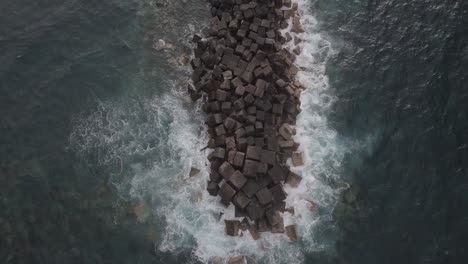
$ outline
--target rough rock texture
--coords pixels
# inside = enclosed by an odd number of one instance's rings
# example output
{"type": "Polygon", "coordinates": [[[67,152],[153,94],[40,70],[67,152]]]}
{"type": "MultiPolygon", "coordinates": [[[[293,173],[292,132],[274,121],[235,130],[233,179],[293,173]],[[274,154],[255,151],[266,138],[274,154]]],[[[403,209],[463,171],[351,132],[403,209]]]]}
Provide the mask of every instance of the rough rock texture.
{"type": "MultiPolygon", "coordinates": [[[[202,99],[204,104],[202,109],[207,113],[206,123],[210,137],[208,145],[213,151],[208,157],[211,163],[211,171],[208,190],[211,195],[219,195],[224,204],[234,203],[236,216],[245,216],[240,228],[249,231],[254,239],[258,239],[261,232],[285,233],[282,214],[285,206],[286,194],[282,186],[286,181],[295,188],[300,182],[300,176],[290,172],[286,164],[287,158],[293,158],[294,165],[303,166],[302,154],[297,151],[298,145],[294,140],[296,117],[300,111],[300,93],[303,88],[294,79],[298,69],[294,64],[298,50],[292,53],[282,46],[293,38],[289,35],[285,37],[278,31],[285,28],[292,22],[292,32],[303,32],[297,11],[297,5],[291,5],[291,0],[209,0],[211,5],[212,21],[211,27],[204,36],[195,35],[192,40],[194,44],[194,57],[191,63],[193,70],[191,83],[188,90],[193,100],[202,99]]],[[[231,236],[236,236],[239,229],[239,221],[226,220],[226,233],[231,236]]],[[[294,237],[293,228],[288,226],[286,230],[289,237],[294,237]]]]}

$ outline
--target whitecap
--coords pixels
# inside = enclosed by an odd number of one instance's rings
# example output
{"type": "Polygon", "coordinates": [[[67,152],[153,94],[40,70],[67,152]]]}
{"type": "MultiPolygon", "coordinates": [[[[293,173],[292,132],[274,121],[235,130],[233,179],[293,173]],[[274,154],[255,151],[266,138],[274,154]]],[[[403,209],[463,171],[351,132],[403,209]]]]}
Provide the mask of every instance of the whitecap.
{"type": "MultiPolygon", "coordinates": [[[[207,151],[199,151],[207,145],[208,137],[203,122],[204,116],[199,105],[192,105],[183,100],[186,95],[182,90],[184,80],[165,84],[169,89],[165,94],[148,99],[138,99],[101,102],[94,113],[78,117],[69,141],[76,152],[83,156],[97,153],[98,163],[102,166],[122,166],[119,170],[121,177],[113,177],[113,182],[125,198],[134,201],[146,200],[151,206],[151,214],[160,224],[163,232],[156,245],[156,250],[177,254],[191,250],[193,258],[205,263],[218,257],[244,255],[255,259],[257,263],[302,263],[307,253],[324,250],[334,242],[322,234],[324,230],[334,229],[331,215],[341,189],[329,183],[340,180],[339,168],[345,150],[337,141],[337,133],[328,126],[327,117],[335,97],[330,91],[326,73],[326,61],[333,51],[329,42],[323,38],[318,29],[317,22],[311,14],[311,1],[299,0],[298,4],[305,33],[300,34],[302,51],[296,62],[300,69],[297,78],[306,87],[301,97],[302,113],[298,116],[295,140],[300,143],[300,150],[305,153],[305,166],[292,169],[303,177],[301,184],[296,190],[286,186],[288,206],[295,206],[296,216],[285,215],[285,222],[297,224],[300,241],[292,244],[285,235],[264,233],[259,241],[253,241],[248,232],[241,237],[229,237],[224,234],[224,219],[233,219],[233,207],[224,208],[219,202],[219,197],[212,197],[205,191],[209,175],[208,170],[207,151]],[[201,170],[199,175],[191,178],[187,176],[192,166],[201,170]],[[310,200],[318,206],[313,210],[309,210],[310,200]]],[[[291,42],[288,47],[293,48],[291,42]]]]}

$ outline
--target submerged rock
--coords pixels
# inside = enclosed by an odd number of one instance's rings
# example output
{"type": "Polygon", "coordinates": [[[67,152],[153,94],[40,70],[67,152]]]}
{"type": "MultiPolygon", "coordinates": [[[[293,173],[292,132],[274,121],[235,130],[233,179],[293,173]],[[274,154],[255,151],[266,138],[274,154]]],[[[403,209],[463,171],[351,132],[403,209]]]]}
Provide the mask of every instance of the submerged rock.
{"type": "Polygon", "coordinates": [[[286,226],[285,229],[286,234],[291,241],[297,241],[298,239],[297,235],[296,226],[294,225],[288,225],[290,226],[286,226]]]}
{"type": "Polygon", "coordinates": [[[189,174],[189,177],[193,177],[199,175],[200,171],[199,169],[193,167],[192,166],[189,174]]]}
{"type": "Polygon", "coordinates": [[[260,235],[255,224],[251,225],[250,224],[249,230],[248,228],[250,234],[251,234],[253,240],[257,240],[260,239],[260,235]]]}
{"type": "Polygon", "coordinates": [[[304,161],[303,154],[302,152],[294,152],[292,155],[292,162],[295,167],[302,166],[304,165],[304,161]]]}
{"type": "Polygon", "coordinates": [[[134,207],[133,206],[133,211],[138,221],[142,221],[146,215],[147,211],[147,207],[145,203],[141,203],[134,207]]]}
{"type": "Polygon", "coordinates": [[[317,207],[316,203],[310,200],[306,200],[307,206],[309,209],[309,210],[314,211],[318,208],[317,207]]]}
{"type": "Polygon", "coordinates": [[[355,202],[356,198],[355,194],[351,191],[347,191],[344,195],[344,200],[346,203],[351,204],[355,202]]]}
{"type": "Polygon", "coordinates": [[[164,50],[171,49],[171,50],[175,48],[173,44],[162,39],[159,39],[158,41],[153,44],[153,48],[158,51],[164,50]]]}
{"type": "Polygon", "coordinates": [[[302,177],[296,174],[297,173],[290,172],[288,175],[287,180],[287,184],[294,188],[297,188],[302,180],[302,177]]]}
{"type": "Polygon", "coordinates": [[[246,264],[247,262],[245,261],[245,257],[243,256],[234,256],[236,257],[232,257],[228,260],[228,264],[246,264]]]}

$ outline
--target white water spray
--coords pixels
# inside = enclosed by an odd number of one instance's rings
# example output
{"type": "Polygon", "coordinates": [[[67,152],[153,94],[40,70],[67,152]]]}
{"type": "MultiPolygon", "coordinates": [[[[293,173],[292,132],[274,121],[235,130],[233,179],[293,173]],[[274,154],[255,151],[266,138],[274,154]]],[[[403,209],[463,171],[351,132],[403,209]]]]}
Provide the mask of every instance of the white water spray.
{"type": "MultiPolygon", "coordinates": [[[[323,229],[329,229],[331,224],[331,214],[339,194],[340,190],[327,184],[326,178],[336,180],[340,177],[337,173],[344,150],[337,144],[336,133],[327,126],[327,112],[335,99],[328,89],[328,80],[325,74],[326,61],[331,51],[330,45],[319,33],[316,20],[310,13],[311,7],[308,0],[298,1],[302,25],[307,33],[300,33],[302,52],[295,63],[301,68],[297,78],[306,88],[301,97],[302,113],[298,116],[296,141],[300,143],[300,149],[305,155],[305,166],[292,169],[304,178],[299,187],[295,189],[285,186],[288,196],[287,207],[294,206],[296,216],[286,215],[285,222],[296,222],[300,241],[292,244],[283,234],[262,233],[261,240],[253,241],[248,232],[241,237],[229,237],[224,234],[224,218],[233,219],[233,207],[225,208],[219,202],[220,197],[211,197],[206,191],[209,167],[206,157],[208,153],[199,151],[206,145],[208,137],[203,127],[203,113],[184,101],[180,92],[183,81],[165,85],[173,87],[163,95],[133,103],[105,102],[100,104],[96,112],[77,121],[70,141],[78,153],[98,152],[100,165],[119,164],[128,164],[134,173],[127,175],[128,182],[114,182],[117,186],[134,200],[141,200],[145,197],[151,197],[152,213],[164,227],[161,238],[157,243],[157,250],[176,254],[187,250],[191,251],[196,259],[206,263],[218,257],[225,258],[229,256],[244,255],[256,259],[256,263],[302,263],[306,253],[323,250],[327,245],[316,235],[323,229]],[[198,176],[189,178],[188,174],[192,166],[202,170],[198,176]],[[310,211],[310,200],[318,207],[310,211]]],[[[287,47],[294,48],[290,42],[287,47]]]]}

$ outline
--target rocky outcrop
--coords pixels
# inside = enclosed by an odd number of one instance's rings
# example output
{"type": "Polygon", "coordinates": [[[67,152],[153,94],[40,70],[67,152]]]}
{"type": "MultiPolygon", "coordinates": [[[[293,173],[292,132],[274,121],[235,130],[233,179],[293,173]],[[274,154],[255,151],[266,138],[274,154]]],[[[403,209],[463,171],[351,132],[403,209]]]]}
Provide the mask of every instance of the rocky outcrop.
{"type": "Polygon", "coordinates": [[[303,32],[297,12],[297,5],[292,5],[290,0],[257,0],[253,1],[233,0],[211,0],[212,26],[204,36],[194,35],[192,42],[196,45],[191,63],[193,69],[192,82],[188,88],[193,100],[203,99],[203,111],[207,114],[206,123],[210,137],[207,147],[213,150],[208,157],[211,163],[211,170],[208,191],[212,196],[221,196],[221,202],[227,205],[234,204],[236,217],[244,217],[242,222],[235,220],[225,220],[227,235],[237,236],[239,232],[248,230],[253,239],[258,239],[261,232],[285,233],[293,240],[297,239],[296,228],[292,226],[284,227],[282,214],[285,210],[286,195],[282,185],[288,183],[295,187],[300,184],[302,178],[289,170],[286,162],[290,157],[296,167],[304,164],[302,154],[297,152],[298,145],[294,140],[296,117],[300,111],[300,95],[303,88],[294,78],[299,69],[293,64],[297,56],[282,46],[293,38],[283,36],[279,30],[288,28],[290,20],[292,32],[303,32]]]}

